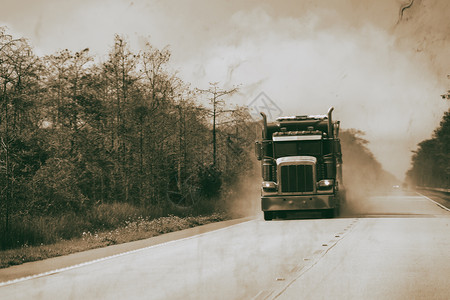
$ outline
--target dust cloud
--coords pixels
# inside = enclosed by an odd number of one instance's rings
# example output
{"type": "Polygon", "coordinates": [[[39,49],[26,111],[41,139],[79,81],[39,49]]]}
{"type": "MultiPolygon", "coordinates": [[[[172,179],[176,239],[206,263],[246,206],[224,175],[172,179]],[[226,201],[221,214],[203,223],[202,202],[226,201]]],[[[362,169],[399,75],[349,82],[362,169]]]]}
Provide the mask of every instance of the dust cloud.
{"type": "Polygon", "coordinates": [[[366,213],[366,208],[369,197],[376,195],[384,195],[392,191],[393,186],[402,184],[395,176],[384,170],[371,151],[367,147],[368,141],[364,139],[364,132],[352,129],[341,131],[341,140],[343,156],[343,178],[346,194],[346,202],[342,210],[342,215],[347,216],[358,215],[366,213]]]}
{"type": "Polygon", "coordinates": [[[230,190],[230,191],[223,200],[222,206],[224,210],[228,212],[233,218],[239,218],[257,216],[261,213],[261,202],[260,193],[262,177],[261,176],[261,165],[256,159],[252,158],[253,164],[252,170],[247,171],[247,173],[239,177],[239,181],[230,190]]]}
{"type": "MultiPolygon", "coordinates": [[[[340,184],[345,187],[346,200],[341,215],[345,217],[365,214],[369,197],[386,195],[392,192],[393,187],[402,185],[401,181],[393,175],[385,170],[368,147],[369,143],[365,138],[364,132],[353,129],[343,129],[340,134],[343,156],[343,183],[340,184]]],[[[253,164],[253,168],[240,177],[238,183],[233,186],[224,198],[221,204],[223,209],[231,214],[232,217],[237,218],[261,215],[261,208],[260,191],[262,178],[261,177],[261,164],[252,157],[253,164]]],[[[307,214],[302,214],[300,218],[307,218],[312,217],[307,214]]]]}

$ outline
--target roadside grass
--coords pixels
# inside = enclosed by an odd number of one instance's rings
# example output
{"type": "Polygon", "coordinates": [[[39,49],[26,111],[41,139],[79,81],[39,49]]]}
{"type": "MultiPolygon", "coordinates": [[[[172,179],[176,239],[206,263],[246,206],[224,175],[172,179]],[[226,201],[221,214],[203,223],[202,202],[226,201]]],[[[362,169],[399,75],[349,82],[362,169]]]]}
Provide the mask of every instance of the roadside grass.
{"type": "Polygon", "coordinates": [[[49,216],[29,219],[22,218],[22,222],[15,222],[11,229],[18,245],[14,248],[0,251],[0,269],[15,265],[78,252],[152,237],[197,226],[232,219],[227,213],[218,212],[201,215],[189,215],[189,212],[178,212],[179,216],[171,214],[162,217],[157,215],[163,214],[165,211],[147,212],[143,218],[142,211],[127,204],[109,204],[100,206],[83,216],[68,214],[57,218],[53,218],[49,216]]]}

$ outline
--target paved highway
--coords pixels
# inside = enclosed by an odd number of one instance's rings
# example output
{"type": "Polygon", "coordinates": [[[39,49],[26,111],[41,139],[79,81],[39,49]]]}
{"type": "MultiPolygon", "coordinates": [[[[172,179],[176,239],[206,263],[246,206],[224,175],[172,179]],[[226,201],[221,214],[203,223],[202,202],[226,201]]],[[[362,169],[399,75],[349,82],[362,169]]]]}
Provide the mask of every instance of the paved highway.
{"type": "Polygon", "coordinates": [[[239,223],[216,230],[167,242],[99,260],[41,275],[0,284],[0,299],[246,299],[448,299],[450,292],[448,277],[450,273],[450,212],[420,194],[395,191],[391,194],[371,197],[353,208],[352,214],[334,219],[308,219],[263,221],[262,218],[239,223]]]}

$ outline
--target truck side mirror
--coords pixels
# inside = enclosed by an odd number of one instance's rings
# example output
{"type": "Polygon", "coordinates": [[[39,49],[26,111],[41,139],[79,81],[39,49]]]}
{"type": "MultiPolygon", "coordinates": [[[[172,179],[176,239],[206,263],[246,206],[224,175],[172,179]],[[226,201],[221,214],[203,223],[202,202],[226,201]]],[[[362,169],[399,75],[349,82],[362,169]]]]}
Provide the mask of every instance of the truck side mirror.
{"type": "Polygon", "coordinates": [[[262,158],[262,142],[260,141],[256,141],[255,144],[255,155],[257,159],[257,160],[261,160],[262,158]]]}
{"type": "Polygon", "coordinates": [[[333,141],[334,143],[334,149],[335,153],[341,153],[341,147],[340,140],[335,140],[333,141]]]}

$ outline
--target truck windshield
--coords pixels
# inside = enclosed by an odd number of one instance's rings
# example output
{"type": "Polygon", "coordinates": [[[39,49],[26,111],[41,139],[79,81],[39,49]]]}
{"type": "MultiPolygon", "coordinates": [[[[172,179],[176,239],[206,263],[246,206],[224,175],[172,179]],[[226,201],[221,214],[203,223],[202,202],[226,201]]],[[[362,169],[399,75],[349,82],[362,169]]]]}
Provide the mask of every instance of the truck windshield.
{"type": "Polygon", "coordinates": [[[275,142],[274,145],[275,158],[290,156],[321,156],[321,141],[283,141],[281,142],[275,142]]]}

